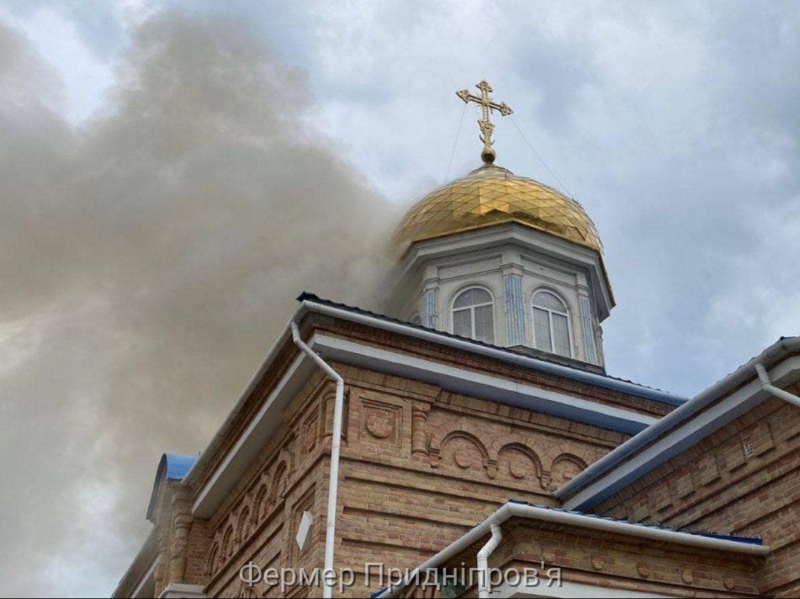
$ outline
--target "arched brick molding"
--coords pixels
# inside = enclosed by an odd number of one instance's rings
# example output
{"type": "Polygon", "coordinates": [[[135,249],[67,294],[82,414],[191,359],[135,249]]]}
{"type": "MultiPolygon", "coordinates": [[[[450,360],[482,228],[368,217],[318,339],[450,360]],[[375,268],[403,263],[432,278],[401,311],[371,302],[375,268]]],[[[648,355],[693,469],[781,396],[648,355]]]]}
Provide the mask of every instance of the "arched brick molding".
{"type": "Polygon", "coordinates": [[[436,438],[432,439],[430,452],[431,460],[431,467],[454,466],[461,470],[476,470],[489,468],[489,456],[485,445],[477,435],[467,430],[460,429],[451,431],[440,440],[436,438]]]}
{"type": "Polygon", "coordinates": [[[499,477],[508,478],[522,482],[535,482],[541,485],[541,481],[543,469],[540,458],[533,449],[526,444],[515,441],[504,445],[497,453],[497,468],[499,477]]]}

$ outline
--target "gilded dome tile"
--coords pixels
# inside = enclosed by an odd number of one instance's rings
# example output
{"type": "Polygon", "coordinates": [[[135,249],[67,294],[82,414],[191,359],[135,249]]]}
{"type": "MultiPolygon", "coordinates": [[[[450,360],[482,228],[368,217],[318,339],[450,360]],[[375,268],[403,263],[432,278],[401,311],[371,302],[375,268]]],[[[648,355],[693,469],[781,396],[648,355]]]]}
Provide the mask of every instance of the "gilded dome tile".
{"type": "Polygon", "coordinates": [[[396,239],[399,245],[507,222],[516,222],[566,239],[602,253],[602,244],[594,224],[578,202],[543,184],[531,179],[516,176],[506,169],[493,165],[485,165],[463,178],[450,183],[430,193],[410,210],[397,230],[396,239]]]}

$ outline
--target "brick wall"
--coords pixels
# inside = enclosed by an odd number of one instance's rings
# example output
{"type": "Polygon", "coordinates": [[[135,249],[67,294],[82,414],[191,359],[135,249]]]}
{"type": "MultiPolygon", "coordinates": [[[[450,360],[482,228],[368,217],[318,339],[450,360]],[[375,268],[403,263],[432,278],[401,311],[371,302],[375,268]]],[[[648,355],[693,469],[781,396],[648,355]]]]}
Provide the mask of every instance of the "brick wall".
{"type": "MultiPolygon", "coordinates": [[[[556,525],[539,521],[513,518],[502,525],[503,539],[489,560],[489,566],[504,571],[512,569],[522,574],[528,569],[536,570],[543,585],[557,576],[566,584],[573,583],[632,592],[681,597],[751,597],[757,595],[756,576],[762,560],[730,554],[722,554],[702,549],[660,542],[646,542],[624,535],[594,532],[579,527],[556,525]],[[559,570],[559,575],[547,573],[553,569],[559,570]]],[[[450,573],[460,574],[476,567],[476,554],[488,540],[488,535],[444,564],[450,573]]],[[[424,597],[422,584],[403,593],[408,597],[424,597]]],[[[477,597],[477,576],[474,584],[463,596],[477,597]]],[[[464,580],[466,586],[470,583],[468,573],[464,580]]]]}
{"type": "MultiPolygon", "coordinates": [[[[381,562],[391,567],[412,568],[457,538],[510,497],[556,506],[552,491],[627,439],[625,434],[445,391],[432,385],[340,364],[333,365],[346,379],[346,401],[342,453],[336,555],[336,566],[362,571],[366,562],[381,562]]],[[[278,431],[210,520],[193,519],[189,525],[186,564],[182,582],[204,584],[209,597],[277,596],[280,590],[259,585],[250,590],[239,580],[239,569],[251,561],[263,568],[322,568],[323,560],[334,387],[320,372],[316,372],[289,406],[278,431]],[[313,540],[302,553],[294,540],[301,515],[308,510],[314,517],[313,540]]],[[[336,320],[311,317],[304,325],[330,334],[498,376],[653,416],[666,414],[671,408],[662,404],[525,369],[510,364],[336,320]]],[[[236,442],[298,352],[289,341],[226,426],[224,435],[213,443],[212,454],[193,479],[192,493],[197,493],[236,442]]],[[[168,555],[174,541],[168,532],[163,539],[162,554],[168,555]]],[[[356,585],[349,593],[360,596],[368,589],[356,585]]],[[[297,586],[291,593],[299,597],[310,591],[297,586]]],[[[165,568],[161,586],[173,578],[165,568]]],[[[172,530],[166,521],[158,524],[161,530],[172,530]]]]}
{"type": "MultiPolygon", "coordinates": [[[[317,372],[308,382],[284,415],[284,423],[239,484],[208,523],[213,537],[210,552],[206,557],[207,593],[209,597],[239,597],[248,592],[239,575],[240,569],[251,561],[263,568],[320,568],[323,560],[325,503],[327,496],[327,466],[323,458],[330,447],[334,387],[317,372]],[[300,520],[305,511],[311,512],[315,523],[312,540],[302,553],[294,539],[300,520]]],[[[255,596],[279,596],[276,588],[270,592],[262,585],[256,585],[255,596]]]]}
{"type": "MultiPolygon", "coordinates": [[[[773,550],[758,578],[759,591],[766,596],[794,596],[800,580],[800,438],[800,409],[772,398],[752,410],[604,502],[596,508],[599,513],[637,521],[662,523],[673,527],[743,536],[761,537],[773,550]]],[[[799,392],[799,386],[789,391],[799,392]]]]}
{"type": "MultiPolygon", "coordinates": [[[[346,412],[341,462],[336,565],[362,573],[367,562],[382,562],[391,567],[411,568],[453,541],[508,499],[515,498],[555,505],[552,491],[623,441],[625,435],[546,415],[446,392],[435,386],[340,364],[333,365],[346,379],[346,412]]],[[[283,427],[207,526],[213,541],[205,562],[209,596],[237,596],[244,591],[237,571],[251,560],[261,567],[322,567],[334,386],[317,374],[292,403],[283,427]],[[314,540],[303,555],[298,555],[294,538],[301,513],[308,509],[314,516],[314,540]]],[[[277,596],[278,589],[255,588],[256,595],[277,596]]],[[[367,589],[357,586],[350,591],[361,597],[367,589]]]]}
{"type": "MultiPolygon", "coordinates": [[[[555,505],[551,489],[557,487],[625,440],[623,435],[574,422],[446,392],[433,386],[339,364],[334,367],[347,379],[347,400],[345,436],[342,453],[336,564],[363,573],[365,563],[380,562],[392,567],[411,568],[450,543],[511,497],[555,505]]],[[[324,457],[319,476],[319,497],[326,498],[327,461],[324,457]]],[[[324,508],[314,514],[320,530],[325,520],[324,508]]],[[[350,590],[356,596],[362,596],[367,589],[357,586],[350,590]]],[[[280,542],[284,543],[295,534],[293,527],[280,542]]],[[[329,436],[332,424],[329,420],[324,432],[329,436]]],[[[318,554],[323,551],[321,536],[318,554]]]]}

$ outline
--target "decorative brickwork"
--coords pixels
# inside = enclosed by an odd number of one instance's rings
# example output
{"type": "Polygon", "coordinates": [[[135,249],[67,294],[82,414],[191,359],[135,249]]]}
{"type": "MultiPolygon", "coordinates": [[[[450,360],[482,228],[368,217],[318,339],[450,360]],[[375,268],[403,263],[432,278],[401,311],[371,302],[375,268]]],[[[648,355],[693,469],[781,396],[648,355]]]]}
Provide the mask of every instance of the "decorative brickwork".
{"type": "MultiPolygon", "coordinates": [[[[625,435],[586,424],[441,389],[435,385],[341,363],[330,364],[346,380],[336,538],[336,568],[351,568],[358,576],[346,596],[362,596],[377,589],[375,579],[366,589],[364,577],[367,562],[412,569],[457,539],[511,498],[558,507],[553,492],[626,440],[625,435]]],[[[766,559],[724,555],[532,521],[506,522],[503,543],[491,560],[501,568],[544,563],[564,569],[563,580],[631,591],[684,596],[791,595],[799,589],[800,529],[797,518],[800,496],[800,411],[773,399],[753,409],[596,507],[599,513],[636,522],[660,522],[675,528],[762,537],[774,550],[766,559]]],[[[276,431],[208,520],[192,516],[191,507],[229,449],[235,445],[297,354],[290,344],[280,350],[273,365],[242,402],[214,446],[215,452],[185,484],[167,480],[159,486],[154,516],[156,531],[147,549],[159,564],[155,572],[156,594],[172,583],[201,584],[208,597],[278,597],[280,588],[243,584],[238,571],[251,561],[261,568],[322,568],[333,422],[334,385],[318,370],[289,398],[276,431]],[[313,518],[309,541],[301,548],[295,540],[304,513],[313,518]]],[[[315,323],[325,333],[500,377],[648,415],[663,415],[670,409],[663,404],[506,364],[498,361],[329,319],[315,323]]],[[[320,596],[321,590],[295,585],[288,596],[320,596]]],[[[485,540],[462,554],[468,566],[485,540]]],[[[133,571],[139,577],[148,564],[143,557],[133,571]]],[[[405,596],[422,596],[422,589],[409,588],[405,596]]]]}
{"type": "MultiPolygon", "coordinates": [[[[773,399],[755,408],[596,507],[597,512],[617,517],[661,523],[672,527],[762,538],[773,550],[757,580],[761,595],[791,595],[800,577],[800,458],[800,409],[773,399]],[[645,515],[642,510],[643,496],[650,499],[645,515]]],[[[796,385],[792,392],[800,391],[796,385]]]]}
{"type": "MultiPolygon", "coordinates": [[[[366,562],[382,561],[394,567],[410,567],[458,537],[511,496],[556,505],[551,492],[625,439],[624,435],[571,421],[447,392],[429,384],[376,373],[343,364],[332,364],[345,378],[348,397],[341,468],[337,566],[362,571],[366,562]]],[[[208,596],[237,596],[242,592],[265,594],[266,588],[241,589],[237,571],[252,558],[261,567],[296,567],[299,558],[321,567],[324,544],[325,503],[332,424],[332,384],[317,374],[293,401],[280,430],[232,495],[208,523],[213,538],[205,564],[208,596]],[[294,539],[302,511],[314,513],[313,539],[301,556],[294,539]]]]}
{"type": "MultiPolygon", "coordinates": [[[[558,526],[542,522],[520,519],[512,519],[503,525],[503,538],[500,545],[491,556],[490,567],[505,570],[512,569],[522,573],[527,569],[536,569],[541,587],[545,587],[549,579],[548,570],[557,569],[564,584],[580,584],[636,593],[649,593],[666,596],[687,597],[737,597],[757,595],[757,579],[761,560],[662,543],[643,543],[621,535],[593,532],[578,528],[558,526]]],[[[452,572],[466,571],[476,566],[476,554],[487,540],[481,540],[444,564],[452,572]]],[[[417,587],[406,589],[405,597],[422,597],[422,588],[417,587]]],[[[526,590],[516,587],[525,596],[536,595],[536,588],[526,590]]],[[[477,596],[474,586],[466,591],[464,596],[477,596]]]]}

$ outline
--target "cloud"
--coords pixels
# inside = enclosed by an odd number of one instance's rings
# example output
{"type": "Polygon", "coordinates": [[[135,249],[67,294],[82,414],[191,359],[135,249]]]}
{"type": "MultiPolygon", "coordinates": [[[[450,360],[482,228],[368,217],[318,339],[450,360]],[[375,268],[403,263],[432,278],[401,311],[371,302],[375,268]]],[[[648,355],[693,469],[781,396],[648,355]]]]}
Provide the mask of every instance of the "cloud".
{"type": "Polygon", "coordinates": [[[373,291],[384,270],[382,245],[393,223],[393,211],[353,168],[341,160],[334,146],[302,124],[312,107],[303,73],[278,64],[253,31],[226,20],[207,21],[170,12],[142,24],[116,77],[102,115],[75,130],[51,107],[50,93],[59,83],[20,35],[0,24],[0,131],[0,180],[4,181],[0,210],[0,337],[4,362],[0,375],[0,455],[5,486],[0,505],[5,515],[0,550],[2,595],[107,595],[143,537],[146,494],[161,451],[197,452],[204,447],[294,308],[293,298],[304,289],[366,306],[380,303],[373,291]]]}

